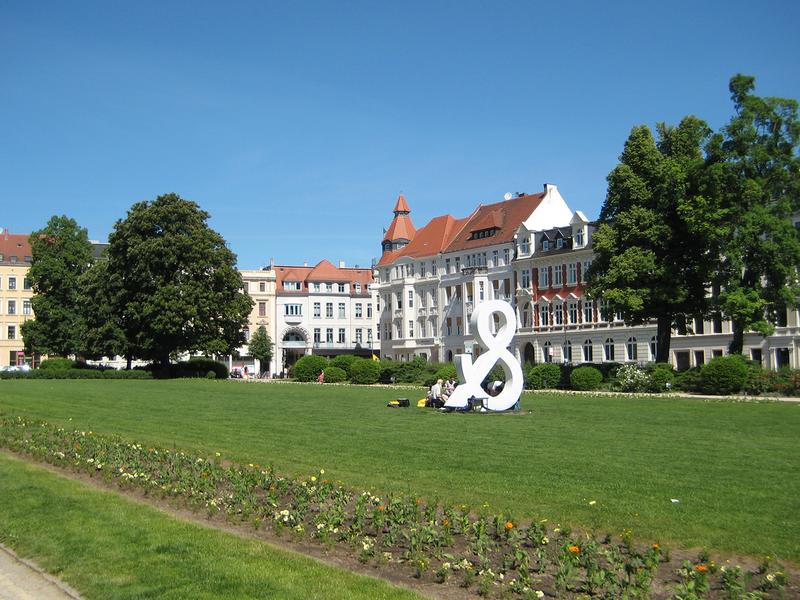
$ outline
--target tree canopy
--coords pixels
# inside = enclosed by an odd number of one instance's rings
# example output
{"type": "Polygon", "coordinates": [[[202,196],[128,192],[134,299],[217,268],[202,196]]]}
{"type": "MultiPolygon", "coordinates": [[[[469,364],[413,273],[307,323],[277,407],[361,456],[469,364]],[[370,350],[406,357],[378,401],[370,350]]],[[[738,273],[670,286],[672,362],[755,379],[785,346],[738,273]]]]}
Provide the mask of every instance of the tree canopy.
{"type": "Polygon", "coordinates": [[[207,225],[208,214],[192,202],[168,193],[155,199],[134,204],[124,219],[117,222],[109,239],[107,277],[110,287],[107,295],[127,354],[167,365],[171,355],[181,352],[200,352],[227,355],[244,342],[243,330],[252,307],[252,299],[242,292],[243,281],[236,267],[236,256],[226,245],[224,239],[207,225]]]}
{"type": "Polygon", "coordinates": [[[595,255],[590,271],[589,290],[591,295],[609,303],[630,324],[640,324],[654,318],[658,322],[656,361],[668,361],[672,325],[680,315],[703,313],[706,308],[706,289],[716,256],[708,245],[710,241],[696,231],[704,223],[710,205],[700,192],[700,176],[704,163],[702,148],[711,131],[704,121],[688,115],[677,127],[657,124],[658,140],[654,138],[650,128],[644,125],[634,127],[625,144],[619,163],[608,176],[608,192],[593,240],[595,255]]]}
{"type": "Polygon", "coordinates": [[[730,122],[709,144],[710,161],[714,164],[714,177],[719,182],[720,204],[725,212],[726,226],[716,284],[720,291],[717,301],[720,310],[734,324],[730,353],[742,352],[744,332],[749,330],[768,335],[773,331],[778,311],[795,304],[800,290],[797,284],[797,266],[800,262],[800,239],[790,217],[800,209],[800,158],[797,153],[800,142],[800,124],[797,100],[755,96],[755,78],[739,74],[731,78],[729,88],[736,112],[730,122]]]}
{"type": "Polygon", "coordinates": [[[75,220],[65,216],[52,216],[43,229],[33,232],[29,239],[32,250],[32,260],[28,275],[34,294],[31,304],[36,319],[26,321],[21,328],[26,350],[40,353],[61,356],[82,355],[85,349],[83,312],[81,308],[80,279],[93,263],[92,250],[86,229],[79,226],[75,220]]]}
{"type": "Polygon", "coordinates": [[[264,326],[259,326],[257,330],[252,335],[248,344],[250,355],[259,361],[261,373],[268,369],[273,355],[273,343],[264,326]]]}

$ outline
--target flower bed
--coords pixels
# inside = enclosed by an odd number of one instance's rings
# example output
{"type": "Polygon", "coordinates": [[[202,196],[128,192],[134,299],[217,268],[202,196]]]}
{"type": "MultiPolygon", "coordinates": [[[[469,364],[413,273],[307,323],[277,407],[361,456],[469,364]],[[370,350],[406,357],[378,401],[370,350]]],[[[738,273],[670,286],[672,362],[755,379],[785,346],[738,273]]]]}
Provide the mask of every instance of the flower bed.
{"type": "Polygon", "coordinates": [[[551,526],[545,521],[523,523],[507,514],[492,514],[486,505],[474,511],[467,506],[447,506],[405,494],[380,495],[370,491],[354,490],[330,479],[323,469],[307,477],[288,477],[256,464],[242,465],[228,463],[218,454],[208,457],[156,447],[151,447],[88,431],[71,431],[43,422],[30,421],[20,418],[0,418],[0,446],[67,469],[90,474],[120,487],[174,499],[208,515],[311,540],[326,547],[343,549],[359,560],[381,568],[400,570],[416,578],[461,586],[485,596],[505,595],[526,598],[587,596],[596,597],[742,597],[747,591],[755,598],[781,597],[789,584],[783,567],[769,560],[749,571],[734,565],[717,566],[707,555],[677,557],[656,543],[641,547],[633,542],[629,530],[616,539],[596,532],[577,533],[566,527],[551,526]]]}

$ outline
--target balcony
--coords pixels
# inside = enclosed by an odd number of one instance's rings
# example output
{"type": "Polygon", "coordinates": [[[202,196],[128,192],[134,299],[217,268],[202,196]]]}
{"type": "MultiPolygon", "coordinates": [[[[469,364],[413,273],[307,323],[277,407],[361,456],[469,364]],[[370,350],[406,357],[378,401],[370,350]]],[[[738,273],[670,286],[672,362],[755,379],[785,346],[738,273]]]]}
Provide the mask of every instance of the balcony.
{"type": "Polygon", "coordinates": [[[403,314],[403,310],[401,309],[395,309],[394,314],[395,318],[402,318],[403,314]]]}
{"type": "Polygon", "coordinates": [[[419,307],[417,311],[418,318],[419,317],[426,317],[428,313],[427,308],[425,307],[419,307]]]}
{"type": "Polygon", "coordinates": [[[286,324],[293,325],[300,324],[303,320],[302,315],[284,315],[284,321],[286,324]]]}
{"type": "Polygon", "coordinates": [[[438,307],[435,305],[431,305],[428,309],[428,313],[430,316],[434,316],[438,315],[438,307]]]}
{"type": "Polygon", "coordinates": [[[302,349],[306,348],[307,343],[303,340],[292,340],[290,341],[282,341],[280,345],[284,348],[291,348],[295,349],[302,348],[302,349]]]}

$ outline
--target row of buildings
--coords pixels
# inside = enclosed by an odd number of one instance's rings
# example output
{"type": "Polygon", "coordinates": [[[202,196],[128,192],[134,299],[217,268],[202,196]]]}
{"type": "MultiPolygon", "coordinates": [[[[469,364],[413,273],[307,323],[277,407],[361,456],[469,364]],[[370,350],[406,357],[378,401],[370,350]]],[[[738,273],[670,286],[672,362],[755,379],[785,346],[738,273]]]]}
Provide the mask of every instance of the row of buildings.
{"type": "MultiPolygon", "coordinates": [[[[498,298],[509,302],[516,311],[519,326],[511,349],[521,362],[559,362],[582,363],[617,362],[645,363],[654,360],[656,324],[628,326],[601,301],[590,298],[585,291],[586,273],[592,260],[594,224],[580,211],[571,211],[555,185],[546,184],[542,192],[506,194],[503,201],[479,206],[464,219],[446,215],[435,217],[419,229],[414,226],[408,201],[401,195],[396,201],[391,222],[381,242],[381,257],[369,267],[349,267],[323,260],[312,266],[270,265],[258,270],[241,270],[245,290],[254,300],[245,339],[263,325],[276,345],[273,359],[268,368],[249,357],[246,344],[229,361],[230,366],[250,366],[280,377],[303,354],[380,356],[402,361],[418,358],[448,362],[458,353],[479,353],[468,320],[479,303],[498,298]]],[[[26,275],[31,258],[27,235],[1,233],[0,238],[0,366],[26,361],[19,326],[32,316],[30,301],[32,294],[26,275]]],[[[707,321],[695,319],[673,333],[670,360],[678,369],[701,365],[715,356],[724,354],[731,340],[731,324],[718,316],[707,321]]],[[[790,307],[780,313],[775,333],[766,338],[754,333],[745,335],[744,352],[768,368],[800,367],[800,317],[797,307],[790,307]]]]}

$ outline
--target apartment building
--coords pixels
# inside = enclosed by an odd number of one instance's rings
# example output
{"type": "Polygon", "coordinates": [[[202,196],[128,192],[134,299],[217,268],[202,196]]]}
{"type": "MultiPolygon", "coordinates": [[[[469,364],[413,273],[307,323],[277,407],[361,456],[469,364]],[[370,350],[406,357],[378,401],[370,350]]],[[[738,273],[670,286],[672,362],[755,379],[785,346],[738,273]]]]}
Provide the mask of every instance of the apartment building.
{"type": "Polygon", "coordinates": [[[379,350],[375,325],[376,301],[372,288],[373,278],[371,268],[347,268],[340,262],[338,267],[326,259],[313,266],[274,265],[275,281],[276,373],[283,373],[303,355],[313,354],[331,357],[340,354],[352,354],[368,357],[379,350]]]}
{"type": "Polygon", "coordinates": [[[31,260],[31,250],[28,240],[29,234],[13,234],[5,230],[0,230],[0,366],[17,365],[26,362],[30,363],[30,357],[26,357],[20,326],[27,320],[33,318],[31,303],[33,293],[27,276],[31,260]]]}
{"type": "MultiPolygon", "coordinates": [[[[468,321],[478,303],[492,299],[509,300],[517,315],[519,329],[511,348],[520,361],[584,363],[614,362],[647,363],[655,358],[656,322],[630,327],[604,303],[588,297],[585,290],[586,275],[593,256],[592,238],[595,227],[581,211],[571,211],[555,186],[547,183],[539,194],[507,194],[503,202],[479,206],[470,216],[459,220],[449,215],[438,216],[419,229],[414,228],[407,200],[400,195],[394,207],[394,217],[382,240],[382,255],[375,267],[382,355],[403,361],[419,356],[436,361],[451,361],[455,353],[478,353],[468,321]]],[[[696,319],[673,331],[670,360],[679,370],[701,364],[726,352],[731,339],[731,324],[718,315],[707,321],[696,319]]],[[[745,334],[744,353],[769,368],[800,367],[800,314],[795,306],[780,312],[775,334],[766,338],[754,333],[745,334]]]]}
{"type": "Polygon", "coordinates": [[[266,373],[271,374],[276,372],[276,360],[274,356],[270,365],[261,365],[259,361],[250,356],[247,344],[252,334],[256,332],[260,327],[264,327],[274,344],[276,339],[275,320],[275,300],[276,276],[273,265],[259,269],[247,270],[240,270],[244,285],[244,291],[249,294],[254,303],[253,307],[248,319],[248,325],[244,332],[245,336],[245,345],[238,349],[238,357],[229,357],[229,368],[246,366],[253,367],[255,373],[259,373],[263,369],[266,373]]]}

